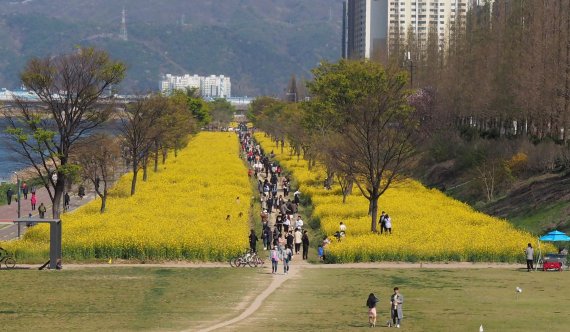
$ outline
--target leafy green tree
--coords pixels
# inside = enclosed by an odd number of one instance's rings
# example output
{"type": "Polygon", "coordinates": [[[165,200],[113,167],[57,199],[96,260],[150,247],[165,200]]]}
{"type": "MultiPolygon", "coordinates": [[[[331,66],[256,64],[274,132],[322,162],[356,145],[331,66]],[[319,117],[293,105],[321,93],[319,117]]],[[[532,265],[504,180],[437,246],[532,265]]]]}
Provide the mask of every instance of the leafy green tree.
{"type": "Polygon", "coordinates": [[[348,179],[353,179],[364,196],[370,201],[371,231],[376,232],[378,209],[378,200],[389,187],[406,169],[407,163],[413,155],[414,149],[413,140],[418,124],[414,116],[414,109],[409,106],[408,99],[409,91],[405,89],[407,78],[406,72],[386,71],[381,65],[368,61],[352,61],[342,60],[337,63],[323,63],[313,70],[314,79],[309,85],[309,89],[315,97],[334,112],[333,119],[339,119],[339,126],[335,128],[335,136],[331,141],[335,148],[329,150],[335,163],[335,168],[341,171],[348,179]]]}
{"type": "MultiPolygon", "coordinates": [[[[208,103],[199,95],[198,89],[188,89],[184,92],[186,95],[188,108],[200,126],[208,125],[211,121],[211,117],[208,103]]],[[[175,93],[180,93],[179,91],[175,91],[175,93]]]]}

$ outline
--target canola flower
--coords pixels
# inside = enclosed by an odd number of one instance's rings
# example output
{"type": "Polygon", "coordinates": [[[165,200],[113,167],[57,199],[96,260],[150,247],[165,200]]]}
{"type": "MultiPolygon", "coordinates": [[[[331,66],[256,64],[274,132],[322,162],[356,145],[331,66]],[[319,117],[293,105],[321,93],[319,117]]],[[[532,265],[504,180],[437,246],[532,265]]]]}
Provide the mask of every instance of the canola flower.
{"type": "MultiPolygon", "coordinates": [[[[324,169],[318,165],[309,170],[307,161],[292,155],[287,147],[283,152],[269,138],[258,132],[254,137],[266,151],[273,150],[279,163],[292,174],[299,184],[301,193],[309,197],[314,207],[313,218],[319,218],[322,231],[329,235],[338,231],[340,221],[347,225],[347,236],[340,243],[335,240],[327,247],[327,260],[334,262],[403,261],[427,261],[524,262],[523,250],[527,243],[532,243],[535,248],[538,240],[529,233],[518,229],[506,221],[475,211],[468,205],[453,199],[434,189],[429,190],[414,180],[406,180],[393,184],[379,200],[379,210],[388,212],[392,220],[392,235],[374,234],[370,232],[371,218],[368,214],[368,202],[355,186],[353,194],[347,197],[347,202],[343,205],[341,190],[337,184],[330,191],[323,188],[325,173],[324,169]]],[[[542,244],[544,250],[555,250],[551,245],[542,244]]]]}
{"type": "MultiPolygon", "coordinates": [[[[188,147],[180,152],[177,158],[170,157],[157,174],[150,171],[148,182],[137,182],[137,193],[130,197],[130,181],[133,174],[127,174],[121,178],[112,191],[107,203],[107,211],[103,214],[99,213],[100,200],[91,202],[77,210],[64,214],[62,218],[63,234],[63,258],[67,260],[103,259],[114,258],[137,260],[181,260],[222,261],[242,251],[248,246],[247,240],[249,228],[249,209],[252,190],[247,175],[247,168],[239,158],[238,140],[235,134],[202,132],[191,140],[188,147]],[[225,219],[230,214],[230,220],[225,219]]],[[[23,239],[5,244],[8,250],[14,252],[17,258],[29,261],[40,261],[49,256],[49,226],[39,225],[28,230],[23,239]]]]}

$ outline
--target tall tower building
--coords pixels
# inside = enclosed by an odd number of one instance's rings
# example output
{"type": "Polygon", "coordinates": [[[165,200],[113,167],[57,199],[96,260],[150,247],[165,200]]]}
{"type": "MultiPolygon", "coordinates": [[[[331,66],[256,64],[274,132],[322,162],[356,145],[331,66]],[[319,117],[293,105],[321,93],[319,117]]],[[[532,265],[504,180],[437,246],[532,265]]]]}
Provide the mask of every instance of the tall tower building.
{"type": "Polygon", "coordinates": [[[123,8],[122,13],[121,28],[119,38],[120,39],[124,41],[128,41],[128,38],[126,24],[126,13],[125,8],[123,8]]]}
{"type": "Polygon", "coordinates": [[[420,50],[427,45],[428,35],[437,36],[440,48],[445,48],[448,44],[450,33],[450,26],[466,18],[467,10],[473,6],[478,6],[481,1],[473,0],[345,0],[343,7],[345,11],[343,22],[346,22],[346,31],[343,30],[343,48],[346,44],[346,51],[342,53],[345,58],[360,59],[366,59],[378,56],[384,57],[388,56],[394,44],[398,42],[406,44],[408,36],[412,33],[420,50]]]}

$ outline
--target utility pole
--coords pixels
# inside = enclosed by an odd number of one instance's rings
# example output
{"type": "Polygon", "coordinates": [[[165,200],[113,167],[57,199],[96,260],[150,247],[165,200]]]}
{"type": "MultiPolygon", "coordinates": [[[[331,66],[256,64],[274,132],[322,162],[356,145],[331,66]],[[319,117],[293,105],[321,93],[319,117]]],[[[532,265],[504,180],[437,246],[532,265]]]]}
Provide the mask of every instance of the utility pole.
{"type": "Polygon", "coordinates": [[[122,15],[121,28],[119,38],[124,41],[128,41],[128,38],[126,24],[126,12],[124,7],[122,11],[122,15]]]}

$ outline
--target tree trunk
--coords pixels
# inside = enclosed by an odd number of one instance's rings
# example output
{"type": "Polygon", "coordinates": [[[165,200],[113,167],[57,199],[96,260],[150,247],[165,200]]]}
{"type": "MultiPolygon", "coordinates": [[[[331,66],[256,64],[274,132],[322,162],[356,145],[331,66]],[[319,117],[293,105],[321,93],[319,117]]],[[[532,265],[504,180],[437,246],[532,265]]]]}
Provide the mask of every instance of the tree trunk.
{"type": "Polygon", "coordinates": [[[136,186],[138,171],[138,161],[137,159],[133,159],[133,176],[131,186],[131,196],[135,194],[136,186]]]}
{"type": "Polygon", "coordinates": [[[146,156],[143,160],[143,182],[146,182],[148,178],[148,156],[146,156]]]}
{"type": "Polygon", "coordinates": [[[102,202],[101,203],[100,213],[104,213],[105,212],[106,204],[107,195],[107,191],[105,188],[103,195],[101,197],[102,202]]]}
{"type": "Polygon", "coordinates": [[[54,195],[52,203],[52,215],[53,219],[59,219],[61,213],[61,209],[62,197],[65,190],[65,180],[66,176],[60,172],[57,173],[58,177],[54,190],[54,195]]]}
{"type": "Polygon", "coordinates": [[[154,162],[154,172],[158,172],[158,168],[159,152],[159,145],[157,141],[155,141],[155,145],[154,162]]]}
{"type": "Polygon", "coordinates": [[[378,205],[378,201],[379,197],[374,194],[370,196],[371,198],[370,202],[371,212],[370,210],[371,216],[371,231],[374,233],[378,232],[377,231],[377,225],[378,205]]]}
{"type": "Polygon", "coordinates": [[[163,147],[162,152],[162,164],[164,165],[166,161],[168,152],[168,149],[163,147]]]}

